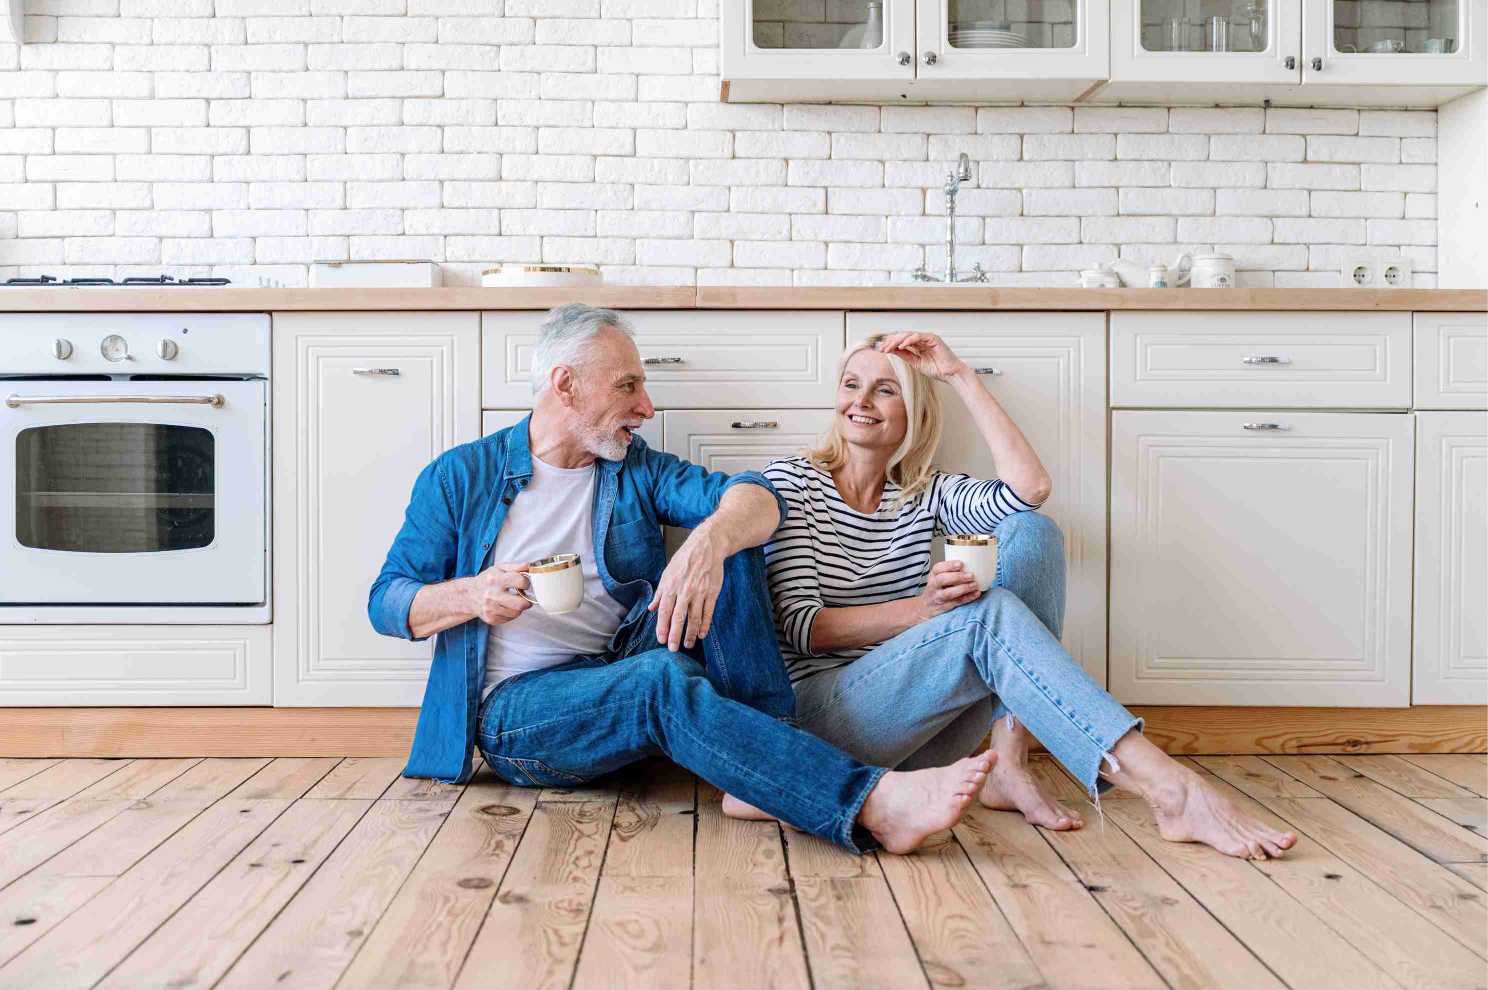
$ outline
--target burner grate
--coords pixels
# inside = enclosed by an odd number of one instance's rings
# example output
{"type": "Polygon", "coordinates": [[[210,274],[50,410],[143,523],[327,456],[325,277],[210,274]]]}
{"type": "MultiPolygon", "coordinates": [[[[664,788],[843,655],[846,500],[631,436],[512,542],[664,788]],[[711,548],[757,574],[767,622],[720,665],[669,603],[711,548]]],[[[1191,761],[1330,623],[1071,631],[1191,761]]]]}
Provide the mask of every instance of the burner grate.
{"type": "Polygon", "coordinates": [[[119,281],[105,277],[82,277],[63,279],[47,275],[28,277],[9,278],[2,284],[13,287],[72,287],[117,286],[208,287],[229,285],[231,280],[224,277],[198,276],[179,279],[163,274],[158,276],[131,276],[119,281]]]}

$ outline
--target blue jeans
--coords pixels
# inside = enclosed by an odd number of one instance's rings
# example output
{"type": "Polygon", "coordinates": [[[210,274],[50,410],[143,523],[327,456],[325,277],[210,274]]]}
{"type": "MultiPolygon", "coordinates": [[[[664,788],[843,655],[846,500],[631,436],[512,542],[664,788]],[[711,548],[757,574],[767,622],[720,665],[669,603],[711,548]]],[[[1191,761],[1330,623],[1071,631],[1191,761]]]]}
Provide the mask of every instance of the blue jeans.
{"type": "MultiPolygon", "coordinates": [[[[624,647],[604,656],[579,657],[561,666],[516,675],[495,687],[479,711],[476,743],[496,775],[517,786],[575,787],[648,756],[664,755],[715,786],[802,829],[859,852],[876,845],[868,833],[854,823],[864,801],[886,770],[860,763],[829,744],[789,724],[789,683],[781,661],[726,664],[729,657],[707,666],[688,654],[656,646],[654,618],[638,627],[624,647]]],[[[767,604],[761,553],[754,549],[728,558],[719,606],[730,599],[732,582],[745,582],[767,604]]],[[[722,610],[715,614],[713,635],[720,624],[740,619],[722,610]]],[[[767,618],[759,621],[758,635],[774,637],[767,618]]]]}
{"type": "Polygon", "coordinates": [[[1059,643],[1065,603],[1063,538],[1056,524],[1035,512],[1019,512],[1006,517],[997,529],[999,553],[995,585],[980,598],[914,626],[847,665],[811,676],[796,684],[798,724],[861,759],[895,768],[914,769],[948,763],[973,752],[997,719],[1011,713],[1093,794],[1110,786],[1098,776],[1102,758],[1126,732],[1142,723],[1095,683],[1059,643]]]}

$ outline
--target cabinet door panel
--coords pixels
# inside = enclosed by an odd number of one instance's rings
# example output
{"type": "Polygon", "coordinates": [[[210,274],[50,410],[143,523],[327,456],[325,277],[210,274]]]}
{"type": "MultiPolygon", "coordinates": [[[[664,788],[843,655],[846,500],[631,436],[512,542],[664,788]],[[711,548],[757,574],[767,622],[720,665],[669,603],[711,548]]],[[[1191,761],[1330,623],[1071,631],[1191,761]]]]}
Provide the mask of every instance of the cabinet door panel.
{"type": "Polygon", "coordinates": [[[366,618],[367,593],[402,522],[414,479],[439,452],[477,437],[478,318],[472,313],[372,314],[295,313],[275,316],[275,535],[279,556],[276,580],[276,705],[418,705],[432,654],[430,642],[415,643],[377,634],[366,618]]]}
{"type": "Polygon", "coordinates": [[[1252,21],[1244,4],[1235,4],[1235,16],[1227,18],[1228,51],[1205,50],[1206,17],[1231,13],[1214,4],[1190,11],[1164,0],[1111,0],[1112,59],[1111,84],[1138,82],[1175,82],[1205,84],[1297,84],[1301,78],[1301,23],[1300,0],[1273,0],[1259,4],[1259,15],[1252,21]]]}
{"type": "MultiPolygon", "coordinates": [[[[974,368],[985,369],[981,379],[1026,436],[1052,477],[1054,493],[1041,509],[1062,527],[1066,541],[1067,601],[1063,643],[1098,683],[1106,683],[1106,500],[1105,313],[975,313],[907,312],[848,314],[849,347],[874,334],[913,329],[937,333],[974,368]]],[[[946,414],[946,427],[936,461],[938,468],[984,478],[997,477],[996,465],[959,399],[949,388],[938,386],[946,414]]]]}
{"type": "MultiPolygon", "coordinates": [[[[825,409],[669,410],[665,414],[665,450],[706,469],[731,474],[749,470],[760,470],[778,458],[795,455],[814,445],[831,421],[832,411],[825,409]]],[[[689,531],[669,528],[667,533],[668,553],[674,552],[689,531]]]]}
{"type": "MultiPolygon", "coordinates": [[[[729,408],[766,405],[805,407],[828,404],[835,389],[834,371],[842,346],[842,313],[829,311],[686,311],[643,311],[627,314],[635,326],[637,347],[646,366],[647,390],[656,406],[666,408],[729,408]]],[[[530,370],[537,331],[547,314],[538,312],[488,312],[483,315],[483,368],[482,401],[485,408],[513,408],[531,404],[530,370]]]]}
{"type": "Polygon", "coordinates": [[[1309,0],[1304,6],[1303,34],[1306,57],[1303,67],[1304,86],[1383,86],[1396,88],[1436,86],[1482,86],[1488,67],[1484,49],[1488,34],[1488,8],[1479,0],[1418,0],[1408,3],[1354,3],[1349,0],[1309,0]],[[1438,51],[1430,51],[1432,38],[1438,51]]]}
{"type": "Polygon", "coordinates": [[[1411,416],[1387,414],[1164,412],[1115,411],[1112,415],[1111,675],[1113,693],[1125,703],[1392,706],[1409,703],[1412,426],[1411,416]]]}
{"type": "Polygon", "coordinates": [[[1488,547],[1488,420],[1482,412],[1417,412],[1417,488],[1413,702],[1417,704],[1488,704],[1488,547]]]}
{"type": "Polygon", "coordinates": [[[1488,316],[1482,313],[1415,313],[1414,318],[1414,357],[1415,389],[1414,406],[1419,409],[1488,409],[1488,316]]]}

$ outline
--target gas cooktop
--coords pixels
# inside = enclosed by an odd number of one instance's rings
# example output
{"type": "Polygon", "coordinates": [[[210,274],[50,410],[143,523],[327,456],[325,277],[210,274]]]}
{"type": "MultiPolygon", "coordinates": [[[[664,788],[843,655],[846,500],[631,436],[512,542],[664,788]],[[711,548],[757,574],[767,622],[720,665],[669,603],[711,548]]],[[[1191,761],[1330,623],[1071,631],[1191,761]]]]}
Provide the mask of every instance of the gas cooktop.
{"type": "Polygon", "coordinates": [[[47,275],[32,277],[7,279],[3,284],[9,287],[81,287],[104,286],[161,286],[202,287],[230,285],[230,279],[223,277],[193,277],[179,279],[163,274],[158,276],[133,276],[117,280],[101,277],[86,277],[62,279],[47,275]]]}

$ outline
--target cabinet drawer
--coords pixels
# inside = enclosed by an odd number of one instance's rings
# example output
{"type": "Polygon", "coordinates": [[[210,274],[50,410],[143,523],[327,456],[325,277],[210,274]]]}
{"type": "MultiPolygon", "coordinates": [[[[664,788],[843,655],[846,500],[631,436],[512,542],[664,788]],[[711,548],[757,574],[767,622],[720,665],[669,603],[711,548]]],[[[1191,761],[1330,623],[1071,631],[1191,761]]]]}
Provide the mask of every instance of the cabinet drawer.
{"type": "Polygon", "coordinates": [[[1123,703],[1360,706],[1403,706],[1410,702],[1413,420],[1407,413],[1122,411],[1112,413],[1110,621],[1111,691],[1123,703]]]}
{"type": "Polygon", "coordinates": [[[1409,313],[1327,312],[1287,313],[1157,312],[1136,311],[1111,314],[1111,391],[1113,407],[1177,407],[1409,408],[1411,401],[1411,322],[1409,313]]]}
{"type": "Polygon", "coordinates": [[[1425,409],[1488,409],[1488,313],[1416,313],[1414,319],[1415,407],[1425,409]]]}
{"type": "Polygon", "coordinates": [[[0,704],[18,706],[54,706],[265,705],[272,702],[271,626],[17,626],[0,628],[0,704]]]}
{"type": "MultiPolygon", "coordinates": [[[[835,389],[835,368],[843,346],[842,312],[788,311],[687,311],[639,311],[625,314],[635,326],[637,346],[646,365],[647,391],[657,407],[723,408],[764,405],[794,407],[830,405],[835,389]]],[[[490,312],[483,314],[483,408],[510,408],[530,404],[532,397],[530,375],[537,330],[548,314],[540,312],[490,312]]]]}

